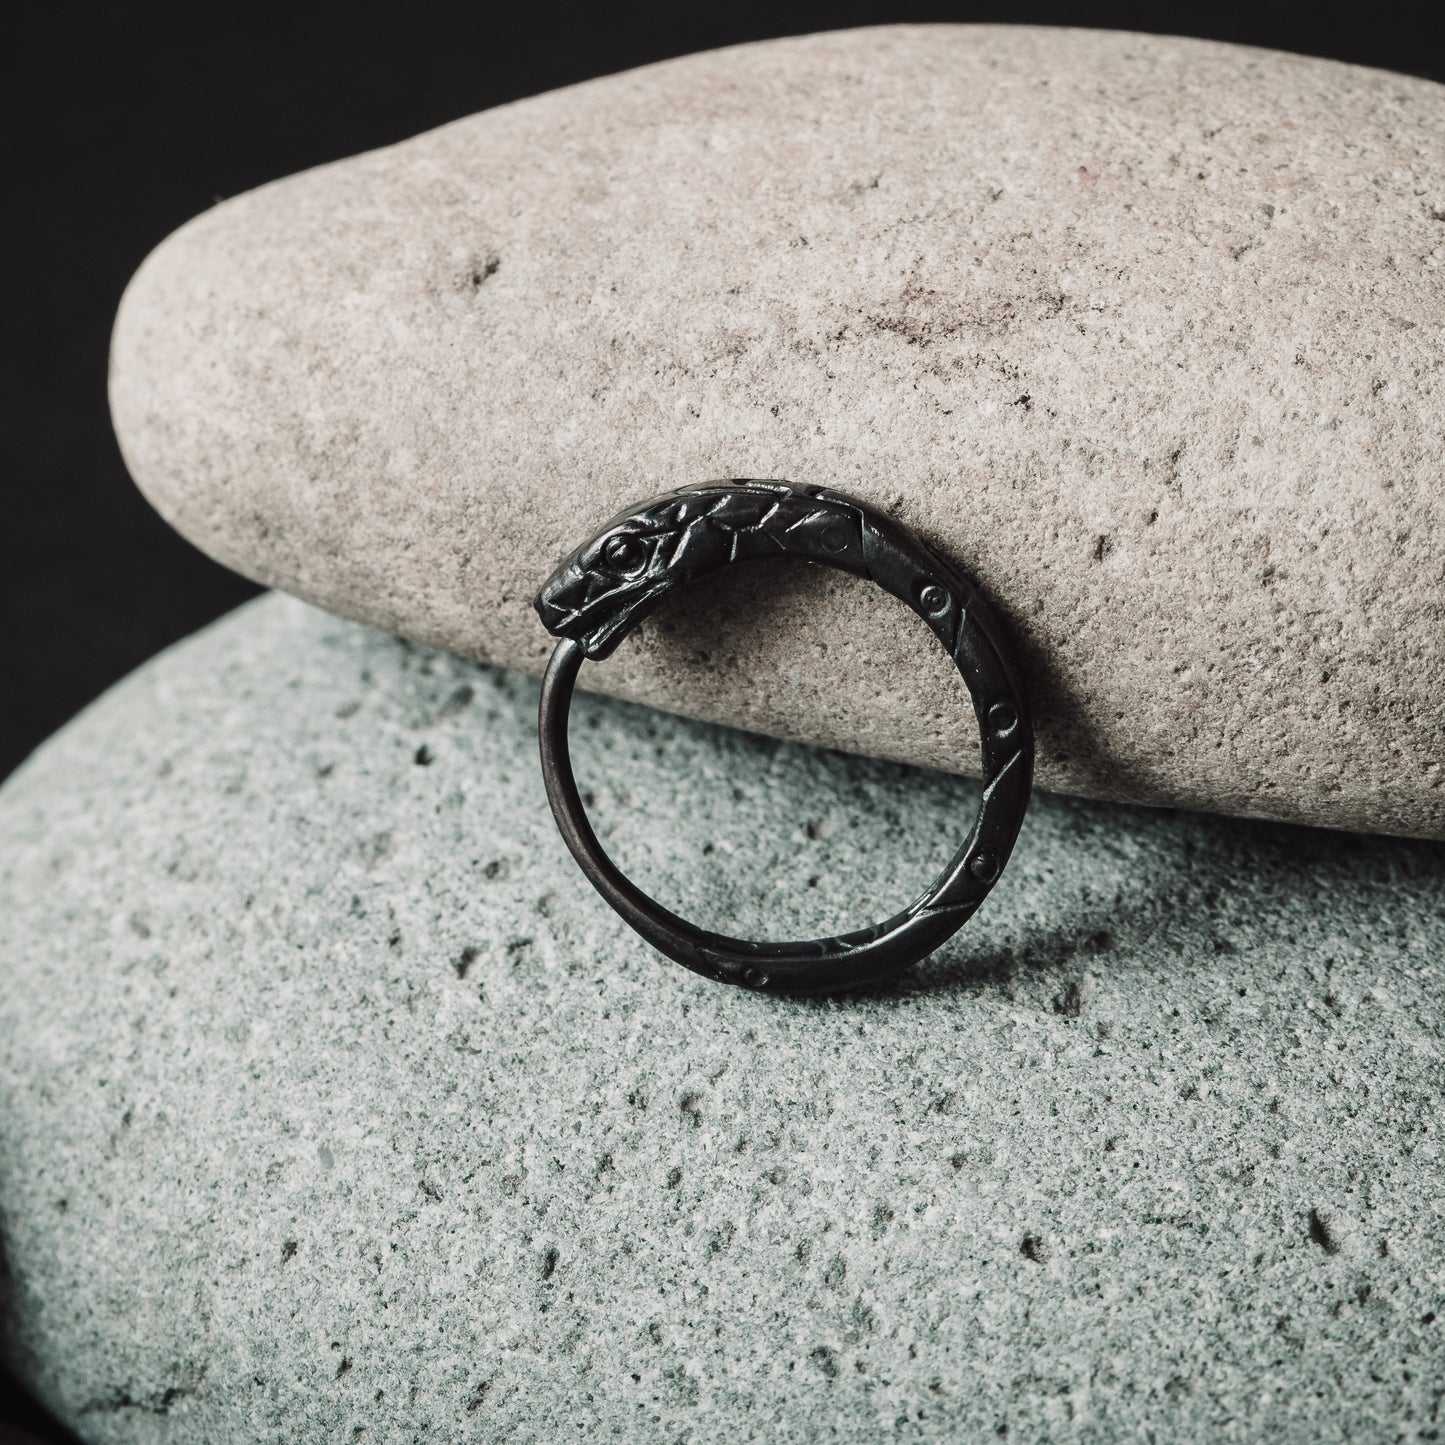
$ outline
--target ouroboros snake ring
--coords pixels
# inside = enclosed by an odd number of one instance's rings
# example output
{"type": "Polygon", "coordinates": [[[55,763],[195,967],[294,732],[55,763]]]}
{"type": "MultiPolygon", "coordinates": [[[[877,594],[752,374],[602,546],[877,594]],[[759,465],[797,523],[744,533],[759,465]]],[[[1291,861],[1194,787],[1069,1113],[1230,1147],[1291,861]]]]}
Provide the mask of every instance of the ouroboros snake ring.
{"type": "Polygon", "coordinates": [[[662,953],[709,978],[758,990],[821,994],[876,982],[916,963],[954,934],[977,909],[1004,868],[1023,821],[1031,784],[1034,740],[1024,695],[1001,642],[1000,630],[971,584],[897,523],[855,498],[827,489],[773,481],[729,480],[685,487],[626,509],[565,559],[542,587],[534,603],[546,629],[558,639],[542,682],[539,733],[545,789],[563,839],[592,884],[631,927],[662,953]],[[585,815],[567,748],[571,695],[584,658],[603,659],[672,593],[733,563],[792,557],[830,566],[873,580],[920,615],[951,655],[968,689],[980,729],[983,788],[979,811],[966,841],[932,885],[908,907],[879,924],[833,937],[776,944],[738,940],[691,925],[643,893],[608,858],[585,815]]]}

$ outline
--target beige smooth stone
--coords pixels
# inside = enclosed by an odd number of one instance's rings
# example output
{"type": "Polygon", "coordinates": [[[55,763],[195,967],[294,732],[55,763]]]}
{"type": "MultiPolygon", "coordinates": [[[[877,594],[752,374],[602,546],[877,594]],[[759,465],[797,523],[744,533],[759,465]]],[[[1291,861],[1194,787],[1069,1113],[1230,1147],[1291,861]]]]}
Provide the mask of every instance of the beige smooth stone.
{"type": "MultiPolygon", "coordinates": [[[[500,107],[396,146],[299,175],[218,205],[160,245],[127,290],[115,331],[110,389],[117,431],[136,481],[174,526],[228,566],[338,612],[477,658],[538,672],[550,648],[530,599],[557,560],[623,504],[695,479],[753,475],[840,487],[885,508],[969,569],[1009,622],[1037,710],[1040,784],[1071,792],[1414,835],[1445,837],[1445,511],[1440,478],[1445,418],[1445,88],[1419,79],[1229,45],[1125,33],[939,25],[830,33],[697,55],[500,107]]],[[[731,575],[664,615],[583,683],[679,712],[914,762],[966,769],[977,747],[947,663],[922,625],[865,583],[803,568],[731,575]]]]}

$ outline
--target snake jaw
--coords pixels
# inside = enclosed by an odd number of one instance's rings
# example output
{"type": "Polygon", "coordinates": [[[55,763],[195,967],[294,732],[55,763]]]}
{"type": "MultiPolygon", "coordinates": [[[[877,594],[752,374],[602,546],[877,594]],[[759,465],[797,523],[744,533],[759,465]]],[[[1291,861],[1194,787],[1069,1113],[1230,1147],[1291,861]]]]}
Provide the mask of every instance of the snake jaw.
{"type": "Polygon", "coordinates": [[[676,581],[665,574],[643,578],[628,588],[624,605],[619,606],[616,594],[606,599],[608,606],[594,625],[590,625],[579,638],[588,657],[598,661],[609,656],[631,627],[639,614],[650,610],[660,602],[665,595],[677,586],[676,581]]]}

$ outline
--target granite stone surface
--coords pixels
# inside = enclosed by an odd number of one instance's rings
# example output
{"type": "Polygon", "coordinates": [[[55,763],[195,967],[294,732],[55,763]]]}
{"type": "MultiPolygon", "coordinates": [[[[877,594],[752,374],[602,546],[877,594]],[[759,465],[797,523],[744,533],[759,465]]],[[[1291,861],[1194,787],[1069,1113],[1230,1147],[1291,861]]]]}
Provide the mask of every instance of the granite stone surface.
{"type": "MultiPolygon", "coordinates": [[[[0,1311],[6,1358],[90,1442],[957,1440],[1354,1441],[1434,1438],[1445,1388],[1445,1200],[1439,1185],[1445,851],[1439,846],[1038,796],[1011,866],[981,912],[943,953],[885,992],[803,1003],[713,985],[649,953],[587,888],[552,830],[534,758],[535,684],[269,596],[143,668],[53,740],[0,790],[0,1311]]],[[[691,723],[615,701],[580,697],[573,727],[578,766],[607,845],[670,903],[741,930],[820,931],[905,897],[949,851],[971,798],[964,780],[691,723]]]]}
{"type": "MultiPolygon", "coordinates": [[[[548,651],[530,599],[556,562],[622,506],[688,482],[740,475],[847,489],[894,514],[973,573],[1015,632],[1039,721],[1039,778],[1069,792],[1423,836],[1445,836],[1445,522],[1440,440],[1445,431],[1445,87],[1318,59],[1176,38],[1021,27],[933,26],[834,32],[694,56],[523,101],[224,202],[162,243],[133,280],[115,327],[111,401],[122,448],[140,486],[182,533],[245,574],[414,639],[535,673],[548,651]]],[[[731,578],[661,619],[594,684],[678,712],[937,767],[966,767],[974,745],[925,630],[848,578],[731,578]]]]}

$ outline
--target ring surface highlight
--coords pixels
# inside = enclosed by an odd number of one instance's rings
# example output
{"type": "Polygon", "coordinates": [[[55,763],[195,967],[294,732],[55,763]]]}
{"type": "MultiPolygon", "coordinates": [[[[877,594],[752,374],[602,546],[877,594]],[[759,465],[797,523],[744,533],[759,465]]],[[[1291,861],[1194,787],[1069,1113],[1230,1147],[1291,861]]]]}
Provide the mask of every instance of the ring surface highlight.
{"type": "Polygon", "coordinates": [[[732,480],[691,485],[641,503],[618,515],[561,563],[534,599],[542,623],[558,639],[543,680],[538,723],[546,793],[563,838],[589,880],[631,927],[662,953],[709,978],[758,990],[798,993],[831,992],[877,982],[925,958],[963,925],[984,900],[1008,860],[1026,811],[1032,778],[1033,736],[1026,700],[1001,643],[1000,630],[970,582],[901,526],[866,504],[837,491],[773,481],[732,480]],[[603,850],[587,818],[573,775],[567,744],[571,694],[584,659],[604,659],[666,597],[732,563],[791,558],[832,566],[872,580],[922,617],[954,660],[971,697],[980,733],[983,789],[979,810],[965,842],[932,885],[906,908],[878,924],[832,937],[788,942],[744,941],[699,928],[663,907],[625,877],[603,850]]]}

